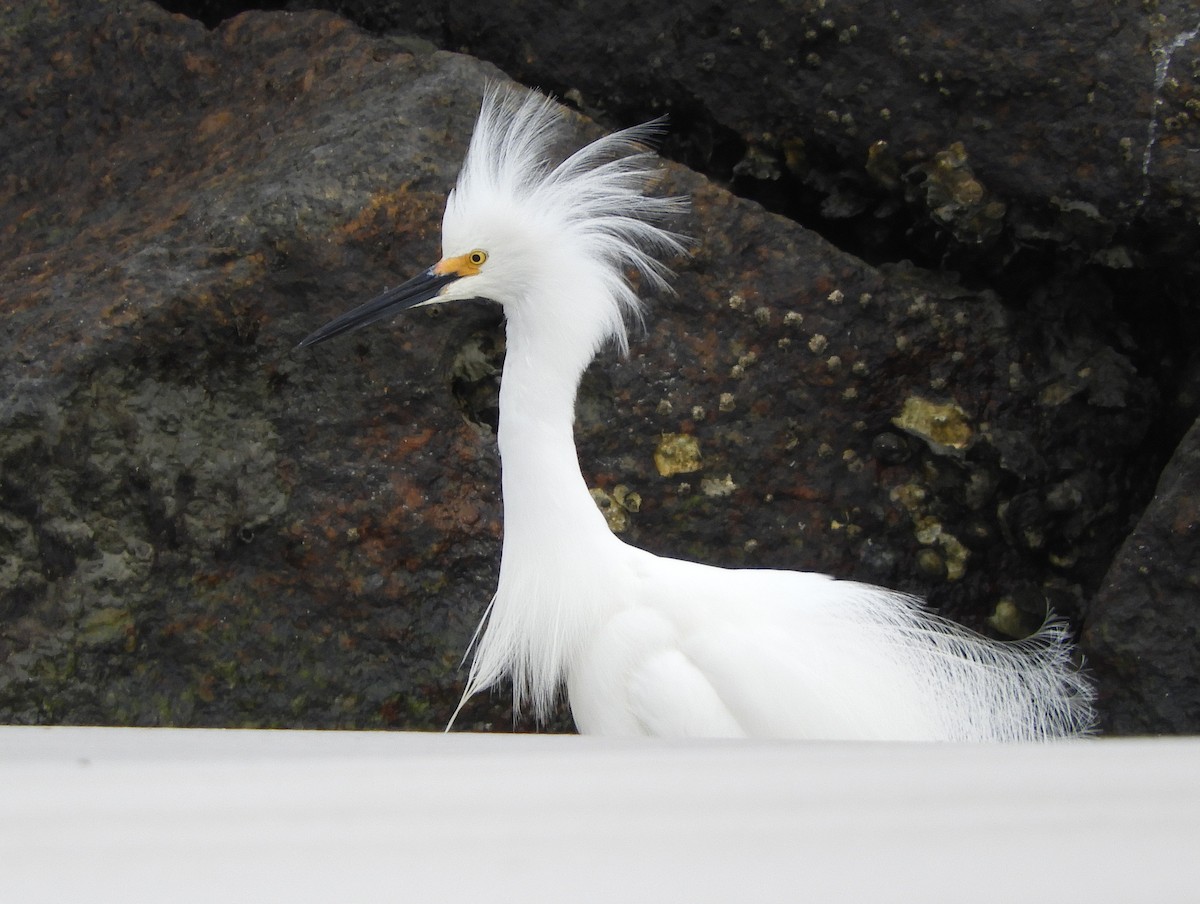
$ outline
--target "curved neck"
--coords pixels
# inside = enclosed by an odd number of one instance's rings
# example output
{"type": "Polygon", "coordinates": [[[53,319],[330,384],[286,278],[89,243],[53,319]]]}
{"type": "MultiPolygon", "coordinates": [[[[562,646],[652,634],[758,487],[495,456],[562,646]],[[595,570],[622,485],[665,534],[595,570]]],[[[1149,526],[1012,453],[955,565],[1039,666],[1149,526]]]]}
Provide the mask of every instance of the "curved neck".
{"type": "Polygon", "coordinates": [[[508,675],[512,677],[515,709],[530,701],[538,718],[546,719],[566,673],[606,608],[619,603],[609,578],[623,545],[611,532],[591,496],[579,466],[573,433],[575,397],[579,381],[597,346],[596,322],[568,307],[556,323],[553,313],[516,305],[507,311],[507,349],[501,384],[498,441],[502,463],[504,534],[499,581],[476,651],[464,698],[508,675]]]}
{"type": "Polygon", "coordinates": [[[542,554],[554,548],[560,556],[570,551],[563,544],[578,545],[591,540],[597,530],[610,537],[607,526],[592,499],[580,469],[573,434],[575,400],[579,381],[593,356],[594,342],[577,332],[526,317],[520,311],[510,314],[507,325],[507,349],[501,384],[498,441],[502,462],[504,514],[504,558],[534,545],[542,554]]]}

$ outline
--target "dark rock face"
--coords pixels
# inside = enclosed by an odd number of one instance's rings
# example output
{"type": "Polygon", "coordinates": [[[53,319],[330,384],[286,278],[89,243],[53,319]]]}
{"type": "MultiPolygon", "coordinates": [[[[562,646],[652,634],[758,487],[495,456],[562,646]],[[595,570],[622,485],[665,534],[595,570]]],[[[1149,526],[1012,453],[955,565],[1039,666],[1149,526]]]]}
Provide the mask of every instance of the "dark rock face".
{"type": "MultiPolygon", "coordinates": [[[[458,663],[494,585],[502,526],[493,409],[503,341],[499,311],[483,303],[420,313],[313,350],[293,352],[296,341],[331,316],[437,259],[441,206],[461,160],[489,65],[405,40],[372,38],[331,13],[245,14],[212,30],[148,4],[58,8],[31,3],[0,14],[0,87],[9,125],[0,135],[7,172],[0,186],[4,320],[0,387],[0,718],[13,722],[442,727],[463,683],[458,663]]],[[[1138,368],[1144,349],[1112,324],[1109,285],[1096,280],[1068,293],[1055,282],[1021,308],[955,278],[903,263],[873,266],[679,166],[665,166],[662,191],[691,195],[694,255],[675,263],[678,295],[658,299],[627,363],[606,354],[583,381],[577,429],[584,472],[616,530],[647,549],[723,564],[813,569],[913,590],[972,626],[1020,637],[1051,607],[1079,620],[1152,486],[1145,469],[1163,389],[1138,368]]],[[[897,108],[882,139],[830,125],[821,141],[859,141],[876,179],[942,224],[939,242],[990,249],[1015,240],[1017,191],[1064,175],[1041,158],[1012,173],[1033,139],[1008,119],[991,129],[1026,145],[1021,154],[930,135],[935,113],[907,120],[897,108]]],[[[1068,175],[1061,213],[1115,238],[1161,191],[1114,169],[1111,204],[1068,175]]],[[[1102,686],[1114,730],[1195,730],[1195,708],[1136,723],[1127,712],[1140,699],[1102,686]]],[[[473,703],[461,725],[504,729],[512,719],[503,694],[473,703]]],[[[846,48],[875,46],[874,24],[832,44],[819,20],[818,71],[846,48]]],[[[1160,681],[1160,673],[1099,671],[1105,681],[1160,681]]],[[[847,58],[840,67],[865,66],[881,86],[883,58],[847,58]]],[[[747,103],[783,113],[798,99],[747,97],[747,103]]],[[[564,110],[577,144],[598,129],[564,110]]],[[[769,141],[758,157],[769,180],[780,164],[769,141]]],[[[731,41],[723,30],[695,25],[717,51],[731,41]]],[[[1116,655],[1097,613],[1097,657],[1116,655]]],[[[1155,631],[1140,652],[1177,642],[1178,633],[1155,631]]]]}
{"type": "Polygon", "coordinates": [[[1023,243],[1068,242],[1090,251],[1108,246],[1115,233],[1138,221],[1193,222],[1200,211],[1200,171],[1188,150],[1200,144],[1195,64],[1200,16],[1188,2],[1076,4],[1053,8],[1027,0],[950,7],[908,2],[799,0],[795,2],[724,5],[695,0],[650,6],[613,3],[560,4],[546,0],[521,0],[500,11],[479,0],[446,4],[355,0],[301,0],[306,5],[336,9],[373,28],[411,32],[494,61],[517,78],[581,98],[588,104],[634,116],[670,107],[692,140],[688,162],[704,170],[728,166],[747,179],[812,181],[830,217],[858,220],[862,229],[895,197],[907,193],[925,227],[942,227],[929,241],[972,246],[1002,242],[1011,251],[1023,243]],[[969,160],[969,177],[942,199],[936,160],[943,153],[969,160]]]}
{"type": "Polygon", "coordinates": [[[434,253],[440,206],[473,116],[467,102],[455,109],[430,101],[466,81],[476,94],[482,67],[462,58],[399,54],[330,15],[250,17],[215,33],[146,5],[131,14],[115,4],[52,14],[33,5],[5,33],[31,50],[6,49],[5,102],[21,128],[6,130],[5,273],[3,480],[5,561],[0,709],[8,720],[198,724],[443,725],[453,700],[457,661],[489,592],[499,529],[494,451],[454,410],[433,373],[448,370],[452,346],[421,338],[407,355],[402,332],[365,335],[343,345],[344,359],[290,353],[295,341],[314,322],[393,277],[384,258],[404,270],[434,253]],[[413,374],[411,388],[395,382],[397,359],[413,374]],[[345,145],[356,131],[363,139],[356,152],[345,145]],[[406,102],[423,113],[410,122],[406,102]],[[340,392],[361,400],[348,409],[340,392]]]}
{"type": "Polygon", "coordinates": [[[1090,606],[1085,635],[1103,691],[1110,698],[1105,705],[1106,729],[1123,734],[1167,731],[1176,726],[1195,726],[1200,719],[1200,639],[1197,635],[1197,614],[1200,586],[1200,426],[1195,426],[1186,436],[1162,476],[1154,499],[1116,558],[1102,589],[1090,606]]]}

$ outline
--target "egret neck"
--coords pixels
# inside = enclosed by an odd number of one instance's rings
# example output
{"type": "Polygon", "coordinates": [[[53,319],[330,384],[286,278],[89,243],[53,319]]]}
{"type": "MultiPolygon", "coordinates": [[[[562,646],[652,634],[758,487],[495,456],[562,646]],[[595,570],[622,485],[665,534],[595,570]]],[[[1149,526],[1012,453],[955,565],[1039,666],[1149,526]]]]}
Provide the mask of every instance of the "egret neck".
{"type": "Polygon", "coordinates": [[[575,285],[571,303],[548,306],[538,293],[506,305],[507,348],[501,383],[498,443],[501,457],[504,513],[503,551],[498,586],[476,654],[471,683],[483,688],[511,669],[518,699],[528,691],[536,711],[547,712],[573,658],[609,608],[621,605],[613,571],[624,545],[611,533],[581,474],[573,432],[577,386],[604,337],[597,334],[595,318],[580,314],[597,287],[575,285]]]}

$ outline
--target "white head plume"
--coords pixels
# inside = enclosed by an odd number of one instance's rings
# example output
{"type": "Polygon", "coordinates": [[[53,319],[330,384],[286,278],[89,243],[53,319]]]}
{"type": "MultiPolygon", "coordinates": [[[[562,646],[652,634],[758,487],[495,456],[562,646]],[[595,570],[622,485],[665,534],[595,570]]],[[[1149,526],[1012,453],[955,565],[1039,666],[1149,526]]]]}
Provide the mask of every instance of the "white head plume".
{"type": "Polygon", "coordinates": [[[495,261],[498,248],[506,252],[511,278],[488,280],[486,295],[503,304],[518,301],[531,276],[520,260],[532,248],[551,248],[563,258],[557,264],[572,271],[571,279],[599,279],[608,310],[591,312],[601,319],[603,337],[614,339],[623,352],[627,350],[626,314],[640,319],[640,303],[627,278],[627,269],[637,270],[654,288],[665,289],[669,271],[657,258],[686,251],[682,237],[664,228],[665,222],[686,208],[686,199],[649,197],[642,193],[655,176],[654,155],[646,149],[663,127],[660,120],[604,136],[555,164],[552,150],[561,137],[562,112],[555,102],[535,92],[492,85],[485,92],[479,116],[456,186],[448,198],[443,221],[443,254],[448,257],[484,247],[495,261]]]}

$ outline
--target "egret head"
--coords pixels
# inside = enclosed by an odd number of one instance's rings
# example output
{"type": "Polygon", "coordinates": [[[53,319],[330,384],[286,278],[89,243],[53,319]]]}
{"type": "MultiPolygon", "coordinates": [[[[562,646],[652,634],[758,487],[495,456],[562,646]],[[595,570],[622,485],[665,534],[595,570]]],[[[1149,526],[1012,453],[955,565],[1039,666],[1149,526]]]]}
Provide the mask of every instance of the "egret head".
{"type": "Polygon", "coordinates": [[[683,199],[649,197],[642,192],[655,173],[645,143],[658,133],[658,122],[607,135],[555,164],[553,154],[562,113],[552,101],[534,92],[493,85],[486,91],[470,145],[456,184],[447,201],[442,228],[442,259],[423,273],[323,326],[300,343],[303,348],[414,307],[469,298],[487,298],[502,304],[510,318],[519,312],[533,318],[562,318],[587,325],[599,340],[612,337],[623,350],[626,346],[625,315],[639,313],[639,302],[626,274],[632,269],[660,288],[669,272],[657,256],[685,251],[681,238],[662,225],[686,206],[683,199]]]}

